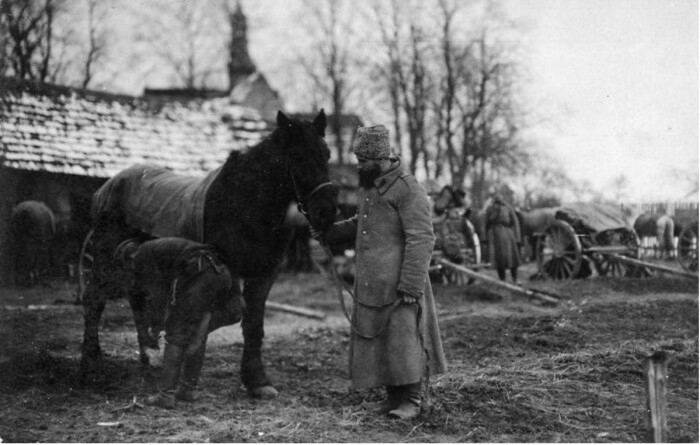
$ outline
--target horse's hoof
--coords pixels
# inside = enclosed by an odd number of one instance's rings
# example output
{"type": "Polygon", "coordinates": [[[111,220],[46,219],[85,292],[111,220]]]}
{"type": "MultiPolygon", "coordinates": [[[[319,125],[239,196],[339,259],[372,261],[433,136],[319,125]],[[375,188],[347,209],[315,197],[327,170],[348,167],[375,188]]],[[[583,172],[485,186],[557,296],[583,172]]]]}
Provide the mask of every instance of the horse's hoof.
{"type": "Polygon", "coordinates": [[[251,388],[247,391],[251,397],[258,398],[269,399],[276,398],[279,394],[277,390],[273,387],[269,385],[265,385],[267,386],[263,386],[255,388],[251,388]]]}

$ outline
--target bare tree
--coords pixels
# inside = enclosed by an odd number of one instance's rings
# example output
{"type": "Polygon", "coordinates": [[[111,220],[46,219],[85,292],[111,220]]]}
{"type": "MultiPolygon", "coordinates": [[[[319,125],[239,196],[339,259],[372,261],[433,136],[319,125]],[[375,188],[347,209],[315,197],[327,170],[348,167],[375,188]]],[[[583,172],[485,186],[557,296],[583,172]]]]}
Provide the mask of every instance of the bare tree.
{"type": "Polygon", "coordinates": [[[3,28],[0,34],[7,38],[4,54],[9,60],[5,62],[5,72],[20,78],[42,82],[46,81],[52,73],[51,68],[56,15],[60,12],[62,2],[58,0],[1,0],[0,7],[0,24],[3,28]]]}
{"type": "Polygon", "coordinates": [[[322,104],[313,104],[318,108],[324,103],[330,103],[332,110],[329,126],[336,142],[337,163],[341,164],[345,163],[345,149],[342,131],[342,116],[346,113],[348,101],[352,95],[355,85],[351,79],[350,67],[354,63],[350,49],[353,33],[350,23],[352,16],[352,4],[348,1],[327,0],[304,3],[304,15],[308,18],[303,24],[314,39],[310,51],[305,51],[298,56],[298,60],[317,95],[317,100],[322,104]]]}
{"type": "Polygon", "coordinates": [[[627,198],[627,189],[629,186],[629,180],[624,174],[620,174],[612,179],[610,184],[612,189],[614,202],[619,203],[627,198]]]}
{"type": "Polygon", "coordinates": [[[93,78],[97,64],[101,61],[105,55],[107,44],[107,36],[103,28],[104,14],[103,12],[98,11],[98,0],[86,0],[87,4],[87,49],[83,68],[82,87],[87,88],[93,78]]]}
{"type": "Polygon", "coordinates": [[[203,2],[187,1],[177,2],[153,1],[144,5],[140,15],[142,21],[137,39],[146,43],[157,59],[161,61],[160,68],[173,76],[184,87],[190,89],[210,87],[225,83],[227,78],[226,57],[221,56],[226,54],[227,36],[227,27],[225,10],[220,2],[203,2]]]}
{"type": "Polygon", "coordinates": [[[415,172],[421,158],[427,167],[429,160],[429,146],[428,135],[429,106],[433,89],[428,73],[428,66],[431,62],[427,46],[428,34],[415,13],[413,6],[397,0],[392,0],[389,11],[383,11],[377,2],[374,8],[374,19],[381,34],[385,52],[384,58],[378,62],[384,66],[377,71],[382,73],[394,115],[394,123],[397,145],[401,146],[401,134],[405,131],[408,136],[406,140],[409,155],[407,164],[411,172],[415,172]]]}

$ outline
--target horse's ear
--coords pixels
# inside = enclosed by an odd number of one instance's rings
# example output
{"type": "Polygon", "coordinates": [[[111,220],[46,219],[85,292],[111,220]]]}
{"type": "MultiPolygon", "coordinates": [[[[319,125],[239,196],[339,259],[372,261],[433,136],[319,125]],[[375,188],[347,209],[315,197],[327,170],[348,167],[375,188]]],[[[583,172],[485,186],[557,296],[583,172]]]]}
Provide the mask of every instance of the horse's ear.
{"type": "Polygon", "coordinates": [[[279,144],[286,145],[290,134],[289,129],[292,125],[292,120],[283,113],[282,111],[278,111],[277,118],[277,129],[274,133],[274,138],[279,144]]]}
{"type": "Polygon", "coordinates": [[[277,119],[277,126],[281,128],[291,125],[291,120],[280,110],[278,110],[277,119]]]}
{"type": "Polygon", "coordinates": [[[317,131],[320,137],[325,137],[326,120],[326,116],[324,110],[325,109],[321,109],[317,117],[314,119],[313,124],[317,131]]]}

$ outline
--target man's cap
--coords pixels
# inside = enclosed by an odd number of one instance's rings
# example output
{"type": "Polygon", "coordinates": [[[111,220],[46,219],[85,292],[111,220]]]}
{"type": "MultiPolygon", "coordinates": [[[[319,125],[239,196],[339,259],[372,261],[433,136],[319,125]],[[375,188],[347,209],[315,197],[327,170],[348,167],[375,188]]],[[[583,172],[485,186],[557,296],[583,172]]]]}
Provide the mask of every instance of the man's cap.
{"type": "Polygon", "coordinates": [[[353,146],[353,152],[358,158],[362,158],[375,160],[389,158],[391,157],[391,149],[389,143],[389,131],[384,125],[377,125],[375,126],[358,128],[355,140],[353,146]]]}

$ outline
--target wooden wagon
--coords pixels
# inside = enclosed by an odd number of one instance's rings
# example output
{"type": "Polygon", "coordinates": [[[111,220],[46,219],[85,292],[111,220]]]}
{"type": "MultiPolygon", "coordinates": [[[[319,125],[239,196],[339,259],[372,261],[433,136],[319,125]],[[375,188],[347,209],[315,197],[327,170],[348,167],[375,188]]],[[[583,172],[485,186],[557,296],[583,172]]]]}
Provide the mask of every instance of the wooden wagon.
{"type": "Polygon", "coordinates": [[[628,276],[642,272],[640,267],[622,260],[628,258],[638,260],[640,256],[640,240],[619,207],[612,205],[589,203],[576,203],[563,206],[556,211],[555,220],[540,233],[535,234],[536,255],[539,272],[542,277],[561,280],[591,276],[593,267],[601,276],[628,276]]]}
{"type": "Polygon", "coordinates": [[[686,271],[698,274],[698,239],[699,229],[698,231],[699,222],[697,218],[695,220],[689,223],[685,224],[678,237],[677,252],[677,260],[683,269],[686,271]]]}

